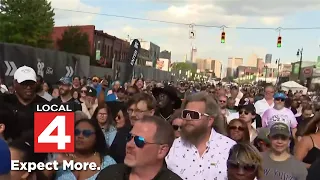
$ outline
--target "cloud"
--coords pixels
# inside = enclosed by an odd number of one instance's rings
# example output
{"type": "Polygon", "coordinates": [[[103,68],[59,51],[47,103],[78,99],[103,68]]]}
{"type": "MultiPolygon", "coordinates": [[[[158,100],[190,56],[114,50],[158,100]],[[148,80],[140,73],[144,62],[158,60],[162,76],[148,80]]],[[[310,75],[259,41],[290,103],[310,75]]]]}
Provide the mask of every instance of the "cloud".
{"type": "Polygon", "coordinates": [[[68,10],[82,11],[87,12],[98,13],[100,12],[100,8],[83,3],[81,0],[48,0],[50,1],[52,6],[55,10],[54,9],[55,15],[55,24],[56,26],[77,25],[85,25],[92,24],[92,22],[96,16],[97,15],[91,14],[81,13],[68,11],[64,11],[63,9],[68,10]]]}
{"type": "Polygon", "coordinates": [[[260,17],[260,22],[266,25],[275,26],[275,25],[279,25],[281,23],[282,19],[281,17],[262,17],[261,19],[260,17]]]}

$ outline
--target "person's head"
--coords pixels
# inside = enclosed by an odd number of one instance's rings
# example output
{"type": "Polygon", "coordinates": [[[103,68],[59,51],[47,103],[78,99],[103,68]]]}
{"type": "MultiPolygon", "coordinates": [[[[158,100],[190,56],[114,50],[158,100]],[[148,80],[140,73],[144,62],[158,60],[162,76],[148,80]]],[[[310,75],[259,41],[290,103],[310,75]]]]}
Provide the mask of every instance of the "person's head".
{"type": "Polygon", "coordinates": [[[182,110],[180,109],[176,110],[175,110],[173,114],[171,116],[169,121],[171,124],[174,130],[175,136],[177,138],[181,136],[180,134],[181,128],[183,124],[183,119],[181,117],[182,110]]]}
{"type": "Polygon", "coordinates": [[[258,134],[254,141],[254,144],[260,152],[264,152],[269,150],[270,146],[270,141],[268,137],[269,133],[270,133],[270,129],[268,128],[258,128],[257,131],[258,134]]]}
{"type": "Polygon", "coordinates": [[[290,132],[290,128],[285,123],[277,122],[278,123],[274,123],[270,128],[270,131],[269,136],[272,153],[273,152],[277,154],[281,154],[287,151],[289,146],[291,133],[290,132]]]}
{"type": "Polygon", "coordinates": [[[80,93],[80,98],[85,98],[87,93],[87,89],[88,90],[86,86],[85,86],[81,88],[80,93]]]}
{"type": "Polygon", "coordinates": [[[72,97],[75,99],[78,99],[80,97],[78,91],[73,91],[72,97]]]}
{"type": "Polygon", "coordinates": [[[184,121],[181,131],[181,137],[186,140],[194,144],[198,142],[205,134],[210,133],[215,121],[220,121],[220,109],[217,103],[212,97],[208,96],[206,92],[200,92],[191,95],[187,97],[182,107],[182,117],[184,121]]]}
{"type": "Polygon", "coordinates": [[[52,97],[55,98],[59,97],[60,95],[59,91],[59,87],[54,87],[52,91],[52,97]]]}
{"type": "Polygon", "coordinates": [[[136,80],[134,84],[138,87],[137,88],[141,90],[144,86],[144,80],[141,78],[139,78],[137,79],[136,80]]]}
{"type": "Polygon", "coordinates": [[[97,121],[100,126],[109,125],[113,124],[113,118],[111,113],[107,106],[98,106],[95,110],[93,114],[92,119],[97,120],[97,121]]]}
{"type": "Polygon", "coordinates": [[[302,115],[303,119],[305,119],[309,118],[313,116],[313,108],[311,104],[309,104],[305,106],[302,108],[302,115]]]}
{"type": "Polygon", "coordinates": [[[68,77],[64,77],[60,79],[59,82],[59,95],[62,96],[72,95],[71,93],[72,85],[70,79],[68,77]]]}
{"type": "Polygon", "coordinates": [[[274,95],[274,108],[278,110],[280,110],[285,107],[285,101],[287,97],[284,93],[280,92],[276,93],[274,95]]]}
{"type": "Polygon", "coordinates": [[[240,119],[234,119],[230,121],[227,128],[227,133],[230,138],[237,142],[250,142],[250,136],[247,124],[242,120],[240,119]]]}
{"type": "Polygon", "coordinates": [[[251,124],[254,120],[256,116],[256,112],[255,108],[253,104],[250,104],[246,105],[240,106],[239,111],[239,118],[243,120],[244,122],[248,124],[249,123],[251,124]]]}
{"type": "Polygon", "coordinates": [[[100,127],[97,121],[92,120],[88,119],[81,119],[83,120],[76,121],[75,124],[75,151],[79,153],[83,153],[85,154],[92,153],[96,153],[94,152],[100,153],[100,156],[104,156],[108,153],[108,149],[103,132],[102,132],[100,127]]]}
{"type": "Polygon", "coordinates": [[[229,156],[227,162],[227,175],[229,180],[254,180],[255,178],[260,179],[261,179],[263,175],[262,158],[259,152],[254,146],[249,143],[239,143],[235,145],[230,149],[229,156]]]}
{"type": "Polygon", "coordinates": [[[35,72],[31,67],[23,66],[22,66],[15,71],[14,76],[14,83],[13,83],[16,96],[18,96],[21,100],[25,101],[29,101],[33,99],[34,98],[36,94],[37,83],[37,77],[35,72]]]}
{"type": "Polygon", "coordinates": [[[74,76],[72,80],[72,84],[76,87],[80,86],[80,77],[78,76],[74,76]]]}
{"type": "Polygon", "coordinates": [[[85,99],[86,105],[91,106],[96,103],[97,91],[93,88],[89,86],[85,87],[87,88],[85,99]]]}
{"type": "Polygon", "coordinates": [[[139,92],[139,88],[138,90],[137,86],[133,85],[134,86],[128,86],[127,90],[126,88],[126,93],[125,93],[129,98],[133,96],[139,92]]]}
{"type": "Polygon", "coordinates": [[[42,88],[45,92],[49,92],[50,88],[48,84],[49,83],[44,82],[42,86],[42,88]]]}
{"type": "Polygon", "coordinates": [[[92,78],[92,85],[95,87],[99,84],[100,78],[96,76],[95,76],[93,77],[92,78]]]}
{"type": "Polygon", "coordinates": [[[223,95],[218,97],[218,102],[221,109],[225,109],[227,106],[227,98],[228,100],[227,96],[223,95]]]}
{"type": "Polygon", "coordinates": [[[230,91],[231,97],[236,98],[238,96],[239,90],[237,86],[233,86],[233,88],[232,86],[230,91]]]}
{"type": "Polygon", "coordinates": [[[82,119],[88,119],[88,116],[82,111],[76,111],[75,114],[75,121],[78,121],[82,119]]]}
{"type": "Polygon", "coordinates": [[[318,112],[308,123],[305,128],[303,134],[304,136],[308,136],[308,135],[316,133],[320,133],[319,128],[320,130],[320,113],[318,112]]]}
{"type": "Polygon", "coordinates": [[[173,143],[174,139],[174,133],[172,128],[170,124],[166,121],[159,117],[155,116],[145,116],[136,122],[131,131],[127,139],[126,152],[126,156],[123,163],[132,168],[139,168],[157,166],[162,166],[164,159],[168,153],[173,143]]]}
{"type": "Polygon", "coordinates": [[[311,100],[310,97],[306,96],[307,95],[303,95],[300,97],[301,103],[301,107],[303,108],[308,105],[311,104],[311,100]]]}
{"type": "Polygon", "coordinates": [[[235,106],[236,101],[235,98],[229,97],[227,101],[227,107],[230,108],[234,108],[235,106]]]}
{"type": "Polygon", "coordinates": [[[265,95],[264,93],[264,97],[267,101],[268,100],[274,99],[273,98],[275,91],[274,86],[271,84],[267,84],[265,87],[264,91],[265,95]]]}
{"type": "Polygon", "coordinates": [[[115,81],[113,84],[113,89],[116,93],[117,91],[121,86],[120,81],[115,81]]]}
{"type": "Polygon", "coordinates": [[[80,79],[80,85],[82,86],[86,86],[87,85],[87,81],[86,77],[84,77],[80,79]]]}
{"type": "Polygon", "coordinates": [[[114,119],[115,121],[115,125],[117,129],[118,129],[122,128],[131,124],[129,119],[129,115],[127,111],[127,108],[123,105],[118,109],[120,110],[116,113],[116,117],[114,119]]]}
{"type": "Polygon", "coordinates": [[[11,155],[8,144],[2,139],[0,139],[0,160],[1,158],[0,166],[0,179],[3,180],[10,180],[11,161],[11,155]]]}
{"type": "Polygon", "coordinates": [[[43,89],[43,85],[44,81],[42,76],[38,75],[37,75],[36,90],[36,92],[41,92],[43,89]]]}
{"type": "Polygon", "coordinates": [[[142,117],[146,115],[150,115],[150,116],[154,115],[155,110],[156,106],[156,101],[154,97],[152,95],[144,93],[139,93],[135,95],[134,96],[128,103],[128,107],[127,112],[128,112],[130,121],[133,126],[135,122],[135,121],[141,119],[142,119],[142,117]]]}

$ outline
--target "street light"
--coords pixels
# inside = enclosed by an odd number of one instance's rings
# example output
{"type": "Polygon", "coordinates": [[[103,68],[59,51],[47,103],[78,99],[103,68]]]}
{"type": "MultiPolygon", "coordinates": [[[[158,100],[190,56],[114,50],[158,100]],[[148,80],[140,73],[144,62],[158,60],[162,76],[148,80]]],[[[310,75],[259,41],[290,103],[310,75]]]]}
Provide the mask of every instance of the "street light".
{"type": "Polygon", "coordinates": [[[301,68],[302,64],[303,52],[303,48],[300,49],[299,48],[296,55],[299,57],[300,56],[299,66],[298,79],[300,83],[300,78],[301,70],[302,66],[301,68]]]}

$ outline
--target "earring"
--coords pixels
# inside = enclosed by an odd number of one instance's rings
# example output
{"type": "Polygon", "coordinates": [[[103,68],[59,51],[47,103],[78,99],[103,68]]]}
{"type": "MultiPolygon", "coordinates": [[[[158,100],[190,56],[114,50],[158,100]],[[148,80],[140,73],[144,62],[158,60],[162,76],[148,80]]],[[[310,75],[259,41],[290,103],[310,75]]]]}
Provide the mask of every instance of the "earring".
{"type": "Polygon", "coordinates": [[[319,130],[319,127],[317,125],[316,132],[316,134],[319,130]]]}

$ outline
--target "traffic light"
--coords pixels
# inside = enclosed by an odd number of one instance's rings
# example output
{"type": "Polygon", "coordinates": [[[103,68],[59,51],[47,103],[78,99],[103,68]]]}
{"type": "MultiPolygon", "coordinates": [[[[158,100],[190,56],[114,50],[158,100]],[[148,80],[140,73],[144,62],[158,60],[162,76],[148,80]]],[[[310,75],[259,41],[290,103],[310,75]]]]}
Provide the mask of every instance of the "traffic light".
{"type": "Polygon", "coordinates": [[[225,43],[225,32],[222,32],[221,37],[221,43],[225,43]]]}
{"type": "Polygon", "coordinates": [[[281,48],[281,40],[282,40],[281,36],[279,36],[277,42],[277,47],[280,48],[281,48]]]}

